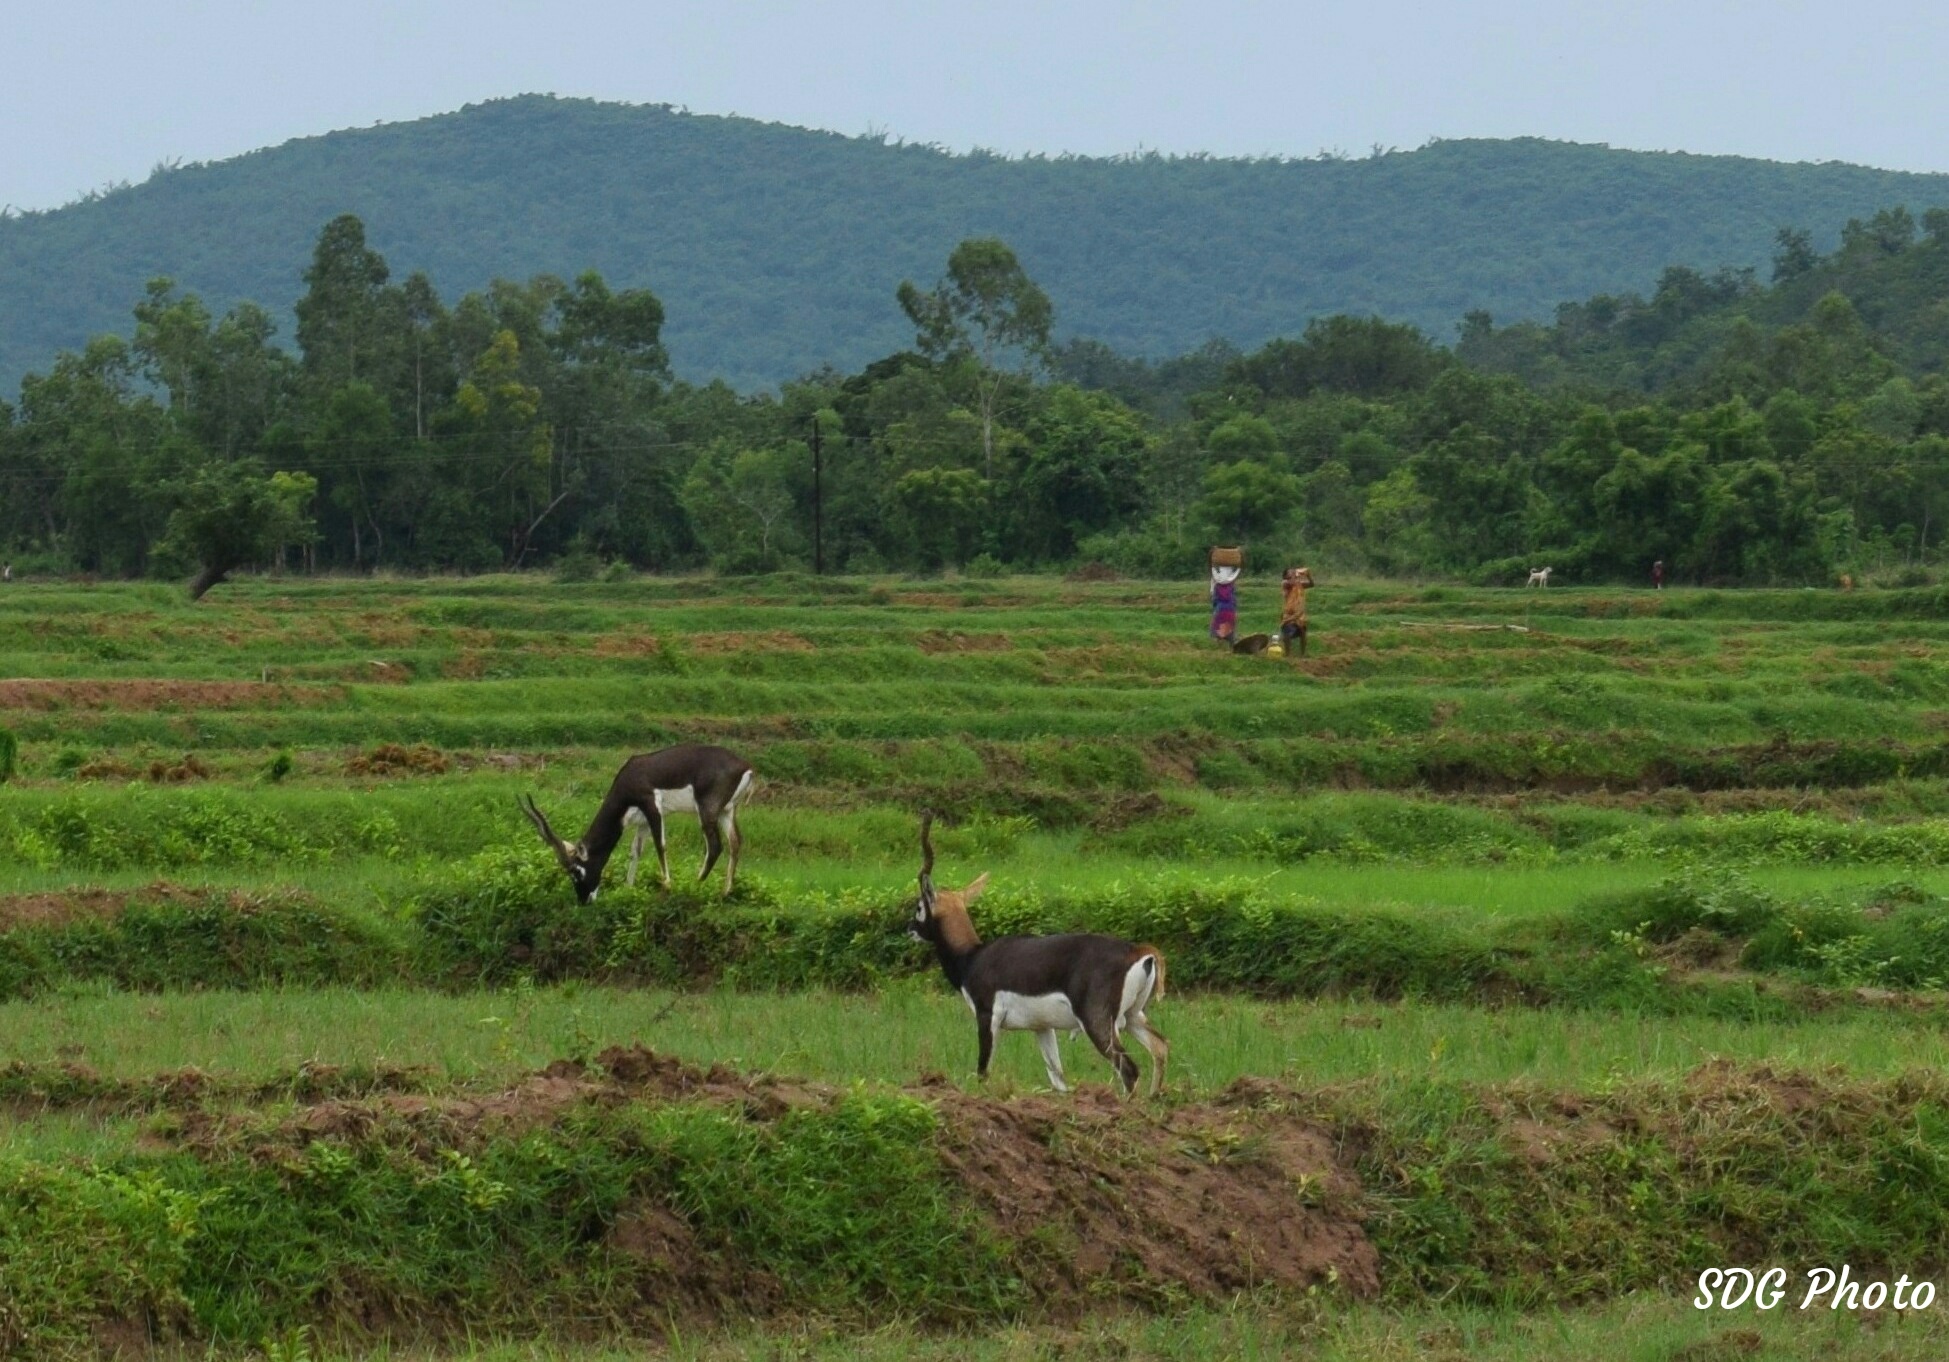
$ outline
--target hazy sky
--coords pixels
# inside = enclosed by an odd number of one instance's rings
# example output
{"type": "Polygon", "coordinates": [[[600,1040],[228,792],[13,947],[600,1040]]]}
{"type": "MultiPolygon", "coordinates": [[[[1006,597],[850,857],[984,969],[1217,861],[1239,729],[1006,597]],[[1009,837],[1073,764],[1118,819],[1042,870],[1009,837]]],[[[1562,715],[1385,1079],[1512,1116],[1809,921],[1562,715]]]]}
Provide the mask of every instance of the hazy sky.
{"type": "Polygon", "coordinates": [[[1535,135],[1642,148],[1738,153],[1788,160],[1842,159],[1898,169],[1949,170],[1949,2],[1764,0],[1421,0],[1158,3],[877,0],[822,4],[721,0],[708,4],[368,0],[244,3],[239,0],[0,0],[0,205],[50,207],[110,181],[144,178],[161,159],[210,160],[333,128],[409,119],[497,96],[533,91],[658,103],[966,148],[1117,153],[1139,149],[1309,155],[1323,148],[1413,147],[1439,137],[1535,135]]]}

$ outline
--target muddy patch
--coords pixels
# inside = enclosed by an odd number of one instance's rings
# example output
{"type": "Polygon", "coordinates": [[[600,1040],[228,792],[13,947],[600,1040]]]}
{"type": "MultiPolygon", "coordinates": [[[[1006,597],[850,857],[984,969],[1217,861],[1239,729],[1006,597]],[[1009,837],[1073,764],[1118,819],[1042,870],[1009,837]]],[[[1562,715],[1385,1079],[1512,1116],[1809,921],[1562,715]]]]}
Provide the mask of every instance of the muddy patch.
{"type": "Polygon", "coordinates": [[[605,634],[596,639],[593,651],[596,656],[610,658],[642,658],[658,655],[662,649],[660,639],[652,634],[605,634]]]}
{"type": "Polygon", "coordinates": [[[1005,652],[1013,650],[1019,645],[1011,635],[1003,633],[976,633],[934,629],[921,632],[915,639],[916,646],[925,654],[980,652],[1005,652]]]}
{"type": "Polygon", "coordinates": [[[0,710],[35,710],[180,711],[240,709],[320,705],[340,697],[335,688],[243,682],[148,680],[0,680],[0,710]]]}
{"type": "Polygon", "coordinates": [[[937,1101],[945,1129],[945,1159],[966,1192],[1006,1239],[1056,1238],[1049,1265],[1056,1276],[1038,1289],[1053,1297],[1118,1288],[1143,1298],[1177,1289],[1208,1299],[1267,1285],[1297,1289],[1330,1282],[1361,1298],[1379,1290],[1379,1258],[1358,1219],[1359,1183],[1337,1160],[1327,1130],[1293,1114],[1189,1105],[1174,1108],[1135,1105],[1104,1090],[1085,1089],[1070,1097],[999,1101],[946,1092],[937,1101]]]}
{"type": "Polygon", "coordinates": [[[746,631],[728,633],[691,635],[682,640],[682,647],[695,655],[706,655],[749,652],[788,652],[801,653],[815,651],[815,645],[801,635],[785,631],[746,631]]]}
{"type": "Polygon", "coordinates": [[[395,743],[382,744],[348,759],[344,766],[348,775],[367,777],[387,777],[446,774],[451,764],[446,754],[425,743],[408,746],[395,743]]]}
{"type": "Polygon", "coordinates": [[[115,918],[135,905],[185,904],[215,901],[234,911],[247,912],[259,908],[263,899],[242,890],[220,891],[188,887],[161,880],[135,889],[112,889],[89,887],[0,896],[0,933],[23,928],[52,927],[115,918]]]}
{"type": "Polygon", "coordinates": [[[125,890],[80,889],[0,896],[0,933],[26,928],[59,927],[73,923],[109,919],[119,916],[132,896],[125,890]]]}
{"type": "Polygon", "coordinates": [[[158,759],[151,762],[146,771],[146,777],[150,782],[160,784],[180,784],[212,778],[215,773],[210,766],[192,753],[174,762],[158,759]]]}
{"type": "MultiPolygon", "coordinates": [[[[85,1111],[104,1118],[144,1113],[197,1111],[220,1104],[261,1104],[278,1101],[319,1102],[390,1092],[418,1092],[433,1089],[440,1080],[430,1067],[396,1065],[352,1066],[312,1063],[266,1077],[244,1078],[217,1075],[192,1067],[134,1078],[111,1078],[85,1062],[66,1060],[48,1063],[15,1060],[0,1065],[0,1109],[21,1120],[54,1111],[85,1111]]],[[[143,1142],[150,1148],[162,1143],[153,1131],[143,1142]]]]}

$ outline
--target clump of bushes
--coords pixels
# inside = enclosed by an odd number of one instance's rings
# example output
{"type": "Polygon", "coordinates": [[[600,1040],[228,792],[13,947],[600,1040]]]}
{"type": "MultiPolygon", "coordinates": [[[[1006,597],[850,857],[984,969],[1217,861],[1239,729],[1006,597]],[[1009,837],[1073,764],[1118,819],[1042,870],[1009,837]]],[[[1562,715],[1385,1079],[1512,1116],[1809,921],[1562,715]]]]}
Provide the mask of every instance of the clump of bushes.
{"type": "MultiPolygon", "coordinates": [[[[349,798],[317,801],[303,811],[269,809],[244,789],[179,787],[62,793],[54,798],[20,803],[0,812],[0,846],[28,865],[96,870],[132,868],[162,869],[209,865],[316,864],[338,854],[402,855],[405,839],[393,813],[349,798]]],[[[164,786],[173,783],[167,772],[159,779],[164,786]]]]}
{"type": "Polygon", "coordinates": [[[1580,908],[1570,928],[1590,946],[1612,945],[1643,954],[1642,947],[1669,948],[1673,959],[1717,953],[1748,971],[1786,973],[1812,983],[1833,986],[1939,990],[1949,983],[1949,902],[1905,882],[1895,882],[1852,899],[1828,894],[1797,901],[1770,894],[1733,872],[1718,869],[1673,876],[1649,889],[1598,899],[1580,908]]]}
{"type": "Polygon", "coordinates": [[[138,894],[118,911],[20,927],[0,934],[0,1000],[25,997],[74,981],[93,981],[136,992],[173,989],[343,985],[366,986],[404,978],[410,957],[397,935],[363,919],[329,910],[300,895],[247,896],[204,891],[164,893],[152,898],[138,894]]]}
{"type": "Polygon", "coordinates": [[[550,1322],[598,1319],[660,1332],[676,1314],[717,1316],[728,1304],[865,1319],[892,1314],[935,1322],[1001,1318],[1024,1304],[1024,1284],[1008,1250],[977,1217],[941,1166],[933,1108],[907,1095],[861,1093],[757,1122],[744,1111],[683,1102],[582,1110],[556,1128],[470,1140],[465,1149],[391,1128],[327,1134],[294,1148],[233,1138],[198,1153],[131,1154],[102,1166],[15,1165],[0,1185],[0,1357],[88,1354],[103,1318],[145,1321],[164,1338],[249,1348],[314,1327],[363,1331],[377,1317],[462,1321],[470,1328],[534,1331],[550,1322]]]}
{"type": "Polygon", "coordinates": [[[1593,843],[1586,850],[1591,856],[1612,859],[1657,859],[1731,866],[1771,864],[1832,864],[1949,865],[1949,822],[1936,821],[1889,824],[1873,824],[1776,810],[1654,823],[1593,843]]]}
{"type": "MultiPolygon", "coordinates": [[[[933,961],[904,932],[910,905],[904,895],[865,891],[801,895],[786,905],[760,881],[747,878],[729,903],[701,884],[648,892],[607,885],[596,903],[578,908],[558,868],[544,854],[508,849],[482,854],[418,898],[409,911],[422,933],[421,971],[428,977],[466,985],[597,976],[682,985],[711,981],[761,988],[865,988],[894,976],[933,969],[933,961]]],[[[1502,972],[1499,955],[1484,942],[1410,914],[1347,911],[1276,897],[1264,881],[1233,877],[1197,887],[1146,879],[1077,891],[993,890],[981,900],[984,933],[1095,930],[1156,944],[1168,954],[1174,982],[1278,996],[1336,993],[1461,998],[1480,990],[1502,972]]]]}

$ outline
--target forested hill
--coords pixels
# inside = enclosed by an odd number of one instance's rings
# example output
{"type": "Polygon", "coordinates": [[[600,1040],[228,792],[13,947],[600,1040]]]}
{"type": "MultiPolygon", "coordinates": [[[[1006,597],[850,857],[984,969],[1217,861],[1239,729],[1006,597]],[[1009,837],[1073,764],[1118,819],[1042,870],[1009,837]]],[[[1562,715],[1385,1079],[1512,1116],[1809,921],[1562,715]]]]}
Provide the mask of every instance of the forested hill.
{"type": "Polygon", "coordinates": [[[1900,202],[1916,212],[1949,202],[1949,176],[1624,150],[1540,141],[1452,141],[1354,160],[998,158],[648,107],[522,96],[430,119],[303,139],[220,163],[179,168],[59,210],[0,220],[0,393],[97,332],[126,329],[129,301],[151,276],[168,274],[218,308],[249,298],[282,309],[300,294],[299,268],[324,221],[355,212],[400,275],[422,268],[448,296],[503,278],[598,269],[614,286],[650,286],[668,306],[666,337],[677,372],[755,387],[829,363],[850,369],[911,339],[892,294],[900,278],[931,279],[956,241],[982,233],[1005,237],[1056,302],[1059,335],[1092,335],[1127,353],[1170,355],[1219,335],[1245,347],[1299,330],[1315,315],[1349,312],[1413,321],[1446,340],[1465,311],[1484,308],[1500,322],[1549,315],[1559,300],[1647,287],[1667,265],[1763,265],[1781,226],[1805,227],[1826,250],[1845,221],[1900,202]]]}

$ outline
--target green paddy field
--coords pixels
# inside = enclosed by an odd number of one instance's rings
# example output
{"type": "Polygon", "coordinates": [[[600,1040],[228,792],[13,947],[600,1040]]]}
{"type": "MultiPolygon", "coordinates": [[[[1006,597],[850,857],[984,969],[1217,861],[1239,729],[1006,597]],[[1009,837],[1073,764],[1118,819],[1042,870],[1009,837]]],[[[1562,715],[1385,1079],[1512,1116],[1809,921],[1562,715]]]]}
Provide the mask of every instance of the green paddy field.
{"type": "MultiPolygon", "coordinates": [[[[1688,1301],[1702,1267],[1782,1265],[1949,1279],[1949,595],[1919,591],[1532,591],[1327,584],[1306,660],[1234,659],[1207,643],[1198,586],[1047,580],[825,580],[791,576],[562,584],[538,578],[243,581],[193,606],[162,585],[13,583],[0,597],[0,1020],[0,1358],[126,1355],[445,1358],[778,1357],[1934,1357],[1949,1341],[1933,1311],[1694,1311],[1688,1301]],[[1157,943],[1170,961],[1170,995],[1151,1012],[1174,1046],[1167,1097],[1125,1104],[1086,1044],[1065,1050],[1077,1097],[1050,1095],[1027,1037],[1006,1036],[984,1091],[966,1010],[906,934],[921,809],[938,811],[942,881],[992,876],[975,916],[983,932],[1094,929],[1157,943]],[[737,894],[693,883],[703,846],[694,824],[672,822],[673,891],[612,877],[584,909],[514,804],[532,793],[562,832],[580,831],[624,757],[685,739],[723,742],[758,768],[737,894]]],[[[1277,588],[1248,581],[1243,614],[1272,616],[1277,588]]]]}

